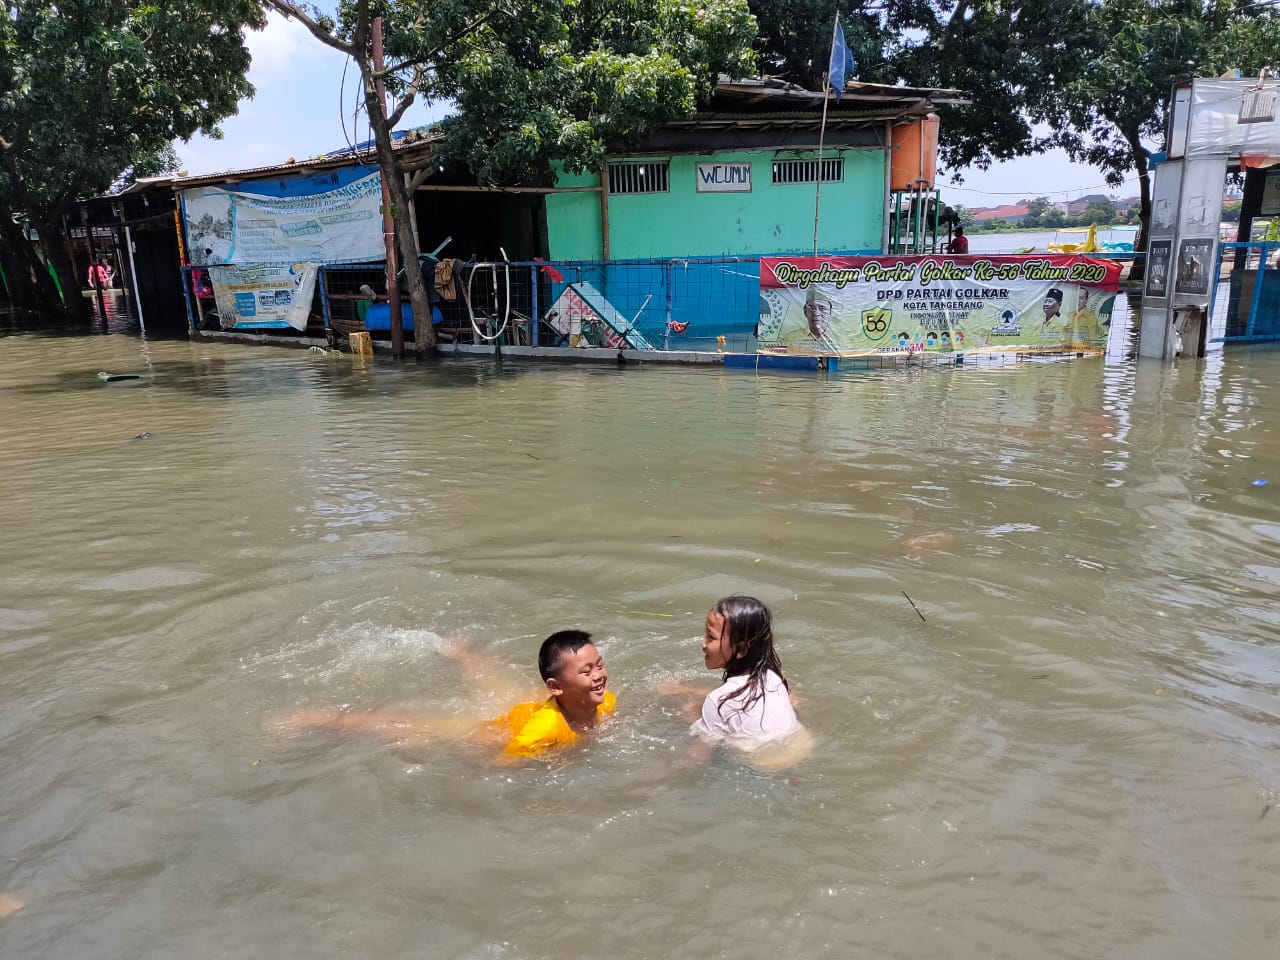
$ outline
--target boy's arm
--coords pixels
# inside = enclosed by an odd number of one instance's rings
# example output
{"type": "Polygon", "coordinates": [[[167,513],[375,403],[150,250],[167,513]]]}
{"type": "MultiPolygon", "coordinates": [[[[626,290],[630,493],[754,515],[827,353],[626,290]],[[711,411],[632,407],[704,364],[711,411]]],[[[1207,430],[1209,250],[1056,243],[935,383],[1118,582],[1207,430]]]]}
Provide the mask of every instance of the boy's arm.
{"type": "Polygon", "coordinates": [[[514,681],[508,674],[505,665],[498,659],[469,650],[461,639],[453,638],[445,642],[443,653],[458,664],[469,683],[496,700],[518,701],[535,692],[527,683],[514,681]]]}
{"type": "Polygon", "coordinates": [[[466,739],[472,736],[479,721],[476,717],[448,715],[435,716],[394,710],[348,711],[319,710],[298,710],[285,724],[286,731],[293,734],[315,729],[341,730],[375,734],[393,740],[420,739],[424,740],[437,739],[451,740],[466,739]]]}

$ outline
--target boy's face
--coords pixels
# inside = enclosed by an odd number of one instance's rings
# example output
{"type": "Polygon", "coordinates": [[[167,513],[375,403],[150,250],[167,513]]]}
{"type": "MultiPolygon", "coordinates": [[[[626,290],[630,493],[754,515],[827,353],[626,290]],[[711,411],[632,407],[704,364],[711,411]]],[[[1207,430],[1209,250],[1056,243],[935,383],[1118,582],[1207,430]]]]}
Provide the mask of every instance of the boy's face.
{"type": "Polygon", "coordinates": [[[601,656],[593,644],[587,643],[574,652],[565,652],[561,656],[556,674],[546,681],[548,691],[562,703],[580,707],[598,706],[603,702],[608,673],[601,656]]]}

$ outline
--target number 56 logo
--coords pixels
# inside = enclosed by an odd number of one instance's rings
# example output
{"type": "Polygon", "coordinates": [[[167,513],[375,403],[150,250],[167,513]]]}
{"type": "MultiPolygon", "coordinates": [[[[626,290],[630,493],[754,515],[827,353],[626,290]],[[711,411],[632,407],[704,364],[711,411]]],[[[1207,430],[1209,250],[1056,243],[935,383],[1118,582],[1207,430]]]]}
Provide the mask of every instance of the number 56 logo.
{"type": "Polygon", "coordinates": [[[881,339],[887,334],[891,326],[893,312],[891,308],[879,307],[862,311],[861,318],[863,331],[867,338],[874,341],[881,339]]]}

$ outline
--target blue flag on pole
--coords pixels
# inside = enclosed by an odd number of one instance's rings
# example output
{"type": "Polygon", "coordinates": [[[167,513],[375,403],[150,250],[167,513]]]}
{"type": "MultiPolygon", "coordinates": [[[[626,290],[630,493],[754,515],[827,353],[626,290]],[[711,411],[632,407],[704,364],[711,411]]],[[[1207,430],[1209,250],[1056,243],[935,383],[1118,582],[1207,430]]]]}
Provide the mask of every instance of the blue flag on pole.
{"type": "Polygon", "coordinates": [[[835,90],[837,103],[843,94],[848,78],[855,73],[855,66],[852,54],[847,45],[842,26],[837,14],[828,72],[829,84],[835,90]]]}

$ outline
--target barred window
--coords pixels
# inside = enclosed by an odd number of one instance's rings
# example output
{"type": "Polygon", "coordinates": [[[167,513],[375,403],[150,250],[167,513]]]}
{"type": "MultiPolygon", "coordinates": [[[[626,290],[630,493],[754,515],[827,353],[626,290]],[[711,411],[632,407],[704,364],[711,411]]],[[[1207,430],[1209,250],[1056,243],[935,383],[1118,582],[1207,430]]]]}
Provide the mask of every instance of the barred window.
{"type": "Polygon", "coordinates": [[[609,163],[608,168],[610,194],[641,194],[669,192],[669,161],[621,161],[609,163]]]}
{"type": "Polygon", "coordinates": [[[822,182],[842,182],[844,171],[844,157],[815,160],[775,160],[772,165],[772,184],[793,184],[814,183],[818,181],[820,163],[822,182]]]}

